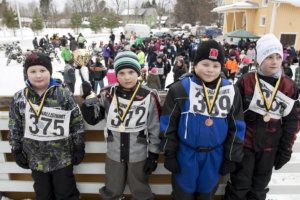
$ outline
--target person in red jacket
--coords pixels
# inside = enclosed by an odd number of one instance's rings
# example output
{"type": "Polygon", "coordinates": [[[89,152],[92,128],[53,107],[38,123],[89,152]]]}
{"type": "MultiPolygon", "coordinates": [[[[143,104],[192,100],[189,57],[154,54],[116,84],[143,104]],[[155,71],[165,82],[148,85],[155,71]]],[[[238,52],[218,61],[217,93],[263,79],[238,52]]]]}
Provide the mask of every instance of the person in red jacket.
{"type": "Polygon", "coordinates": [[[293,145],[300,127],[299,112],[298,90],[296,84],[289,78],[282,73],[281,66],[283,55],[282,43],[272,34],[267,34],[258,40],[257,45],[257,59],[259,66],[258,70],[247,74],[237,81],[237,85],[242,96],[243,102],[244,116],[246,124],[246,130],[244,146],[244,156],[242,162],[238,164],[236,171],[232,172],[230,176],[231,181],[227,184],[225,196],[224,200],[266,200],[266,195],[269,190],[267,187],[271,178],[273,166],[277,171],[290,160],[292,152],[293,145]]]}

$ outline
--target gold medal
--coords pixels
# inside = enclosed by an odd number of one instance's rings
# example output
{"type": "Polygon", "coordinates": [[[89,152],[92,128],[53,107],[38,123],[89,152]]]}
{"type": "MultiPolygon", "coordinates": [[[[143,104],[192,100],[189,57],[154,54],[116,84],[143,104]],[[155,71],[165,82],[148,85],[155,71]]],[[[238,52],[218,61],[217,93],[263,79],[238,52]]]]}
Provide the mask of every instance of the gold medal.
{"type": "Polygon", "coordinates": [[[210,118],[209,118],[205,120],[205,125],[209,127],[213,125],[213,120],[210,118]]]}
{"type": "Polygon", "coordinates": [[[125,127],[122,123],[118,128],[119,131],[121,132],[125,132],[125,127]]]}
{"type": "Polygon", "coordinates": [[[263,114],[263,119],[265,122],[269,122],[271,118],[269,114],[267,112],[264,116],[263,114]]]}

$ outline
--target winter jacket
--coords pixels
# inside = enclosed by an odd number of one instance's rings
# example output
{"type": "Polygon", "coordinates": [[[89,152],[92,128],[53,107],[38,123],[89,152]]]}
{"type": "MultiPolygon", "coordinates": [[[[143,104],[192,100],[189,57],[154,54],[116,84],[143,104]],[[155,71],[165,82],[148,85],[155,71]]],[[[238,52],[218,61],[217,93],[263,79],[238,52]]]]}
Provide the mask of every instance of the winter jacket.
{"type": "Polygon", "coordinates": [[[103,57],[109,57],[109,53],[110,54],[109,52],[112,50],[108,48],[110,47],[105,47],[104,45],[103,50],[103,57]]]}
{"type": "Polygon", "coordinates": [[[68,83],[72,83],[75,84],[76,80],[75,71],[75,69],[71,64],[67,63],[66,64],[64,70],[64,81],[68,83]]]}
{"type": "Polygon", "coordinates": [[[147,85],[149,88],[158,90],[162,88],[161,85],[160,79],[158,73],[155,73],[149,72],[149,74],[147,78],[147,85]]]}
{"type": "MultiPolygon", "coordinates": [[[[279,85],[279,89],[277,92],[269,112],[271,119],[268,123],[263,120],[263,116],[266,112],[266,108],[257,88],[255,78],[255,72],[253,72],[241,77],[236,84],[240,91],[243,101],[243,106],[246,124],[247,125],[245,139],[245,147],[253,149],[255,151],[269,151],[278,149],[291,154],[292,147],[295,141],[296,135],[299,131],[299,102],[297,101],[298,97],[298,89],[294,82],[282,73],[282,79],[279,85]]],[[[275,85],[278,79],[257,74],[261,84],[265,95],[270,99],[271,96],[274,90],[275,85]]]]}
{"type": "Polygon", "coordinates": [[[116,77],[115,71],[113,69],[109,69],[106,74],[108,80],[108,84],[111,85],[116,84],[114,83],[118,83],[118,79],[116,77]]]}
{"type": "Polygon", "coordinates": [[[254,48],[252,49],[248,49],[248,50],[246,54],[249,58],[250,59],[250,63],[252,63],[253,64],[256,60],[256,52],[254,48]]]}
{"type": "Polygon", "coordinates": [[[90,67],[90,68],[92,72],[93,79],[96,81],[99,81],[104,79],[106,75],[106,70],[101,63],[97,63],[97,62],[90,67]]]}
{"type": "Polygon", "coordinates": [[[51,78],[50,82],[39,118],[37,118],[35,113],[29,104],[27,98],[35,105],[39,106],[41,104],[43,96],[39,96],[31,86],[28,80],[27,83],[27,87],[14,94],[9,113],[9,128],[8,139],[13,149],[17,149],[21,148],[27,156],[30,169],[45,172],[51,172],[65,167],[71,165],[72,161],[73,147],[76,146],[84,146],[85,136],[82,116],[79,108],[71,92],[55,82],[54,78],[51,78]],[[26,96],[26,89],[28,89],[28,93],[26,96]]]}
{"type": "Polygon", "coordinates": [[[290,66],[286,67],[283,67],[284,74],[287,76],[292,79],[293,77],[293,73],[291,68],[290,67],[290,66]]]}
{"type": "Polygon", "coordinates": [[[61,57],[65,60],[63,61],[67,61],[68,62],[71,58],[71,54],[69,49],[65,47],[62,47],[61,57]]]}
{"type": "MultiPolygon", "coordinates": [[[[116,84],[102,89],[98,98],[96,97],[83,101],[82,108],[83,116],[87,123],[93,125],[97,124],[100,121],[105,118],[107,122],[105,129],[105,133],[107,144],[107,151],[106,155],[111,159],[117,162],[127,162],[131,163],[145,160],[147,156],[147,150],[153,153],[159,153],[159,145],[160,141],[159,136],[160,129],[159,121],[160,107],[158,99],[158,94],[154,91],[145,86],[141,85],[137,92],[132,104],[124,121],[124,125],[126,128],[125,132],[119,132],[118,126],[121,125],[117,112],[116,105],[114,98],[116,88],[116,84]]],[[[124,111],[136,87],[136,86],[129,91],[125,90],[120,86],[118,86],[116,93],[118,99],[120,110],[124,111]]]]}
{"type": "Polygon", "coordinates": [[[166,63],[162,62],[161,63],[155,62],[153,65],[153,67],[148,70],[150,70],[154,67],[157,69],[157,72],[159,76],[167,76],[168,72],[169,72],[167,68],[166,63]]]}
{"type": "Polygon", "coordinates": [[[178,80],[182,75],[186,73],[186,72],[182,67],[178,67],[178,65],[175,70],[173,75],[174,81],[174,82],[178,80]]]}
{"type": "Polygon", "coordinates": [[[235,59],[233,60],[229,60],[231,59],[227,60],[225,64],[225,68],[226,68],[230,70],[230,73],[237,73],[238,71],[238,65],[236,60],[235,59]]]}
{"type": "Polygon", "coordinates": [[[72,39],[70,42],[70,49],[71,51],[75,51],[77,48],[77,43],[75,39],[72,39]]]}
{"type": "MultiPolygon", "coordinates": [[[[216,151],[224,156],[228,161],[239,162],[243,159],[243,143],[245,131],[245,124],[241,107],[242,103],[240,95],[237,87],[231,85],[229,81],[222,79],[221,86],[213,110],[210,115],[213,122],[213,126],[206,126],[205,121],[208,117],[207,105],[204,96],[202,82],[193,74],[186,74],[186,76],[181,78],[172,84],[167,94],[164,106],[162,112],[161,119],[161,130],[164,139],[161,146],[166,156],[170,155],[174,156],[182,149],[178,146],[185,146],[189,149],[204,148],[217,148],[216,151]]],[[[209,90],[208,93],[212,95],[218,82],[215,81],[206,85],[209,90]]]]}
{"type": "Polygon", "coordinates": [[[145,63],[145,55],[143,51],[140,51],[137,55],[139,62],[140,66],[141,65],[145,63]]]}

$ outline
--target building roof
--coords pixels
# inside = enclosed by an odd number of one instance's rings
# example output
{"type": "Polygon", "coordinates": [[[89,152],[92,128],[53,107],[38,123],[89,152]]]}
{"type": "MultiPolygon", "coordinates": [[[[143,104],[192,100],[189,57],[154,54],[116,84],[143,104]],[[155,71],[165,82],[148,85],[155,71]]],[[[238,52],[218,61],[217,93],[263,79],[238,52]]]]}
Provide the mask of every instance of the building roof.
{"type": "Polygon", "coordinates": [[[228,10],[237,9],[256,9],[260,6],[257,3],[253,2],[246,1],[244,2],[238,2],[217,7],[212,10],[212,12],[223,12],[228,10]]]}
{"type": "Polygon", "coordinates": [[[296,7],[300,7],[300,1],[298,0],[272,0],[275,2],[283,3],[287,3],[292,5],[296,7]]]}
{"type": "MultiPolygon", "coordinates": [[[[135,9],[129,9],[129,15],[136,15],[151,16],[154,14],[152,13],[157,11],[153,8],[145,8],[147,9],[141,8],[137,8],[135,9]]],[[[126,9],[122,11],[120,15],[128,15],[128,9],[126,9]]]]}

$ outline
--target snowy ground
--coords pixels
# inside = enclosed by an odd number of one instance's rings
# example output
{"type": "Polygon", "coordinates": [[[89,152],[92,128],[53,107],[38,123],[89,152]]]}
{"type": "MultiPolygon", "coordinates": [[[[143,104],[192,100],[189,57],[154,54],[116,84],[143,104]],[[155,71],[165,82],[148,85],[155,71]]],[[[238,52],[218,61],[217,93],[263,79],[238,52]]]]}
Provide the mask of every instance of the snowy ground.
{"type": "MultiPolygon", "coordinates": [[[[7,67],[6,65],[7,59],[4,55],[4,51],[0,51],[0,96],[11,96],[17,91],[21,89],[25,86],[23,78],[23,69],[22,65],[13,60],[7,67]]],[[[12,41],[20,41],[21,47],[24,50],[33,48],[32,44],[32,40],[34,36],[30,29],[23,29],[23,40],[20,35],[20,31],[16,32],[18,33],[18,37],[13,37],[11,32],[0,31],[0,43],[12,41]]],[[[298,173],[280,173],[281,169],[276,173],[274,173],[271,181],[270,185],[276,186],[281,185],[288,185],[295,186],[300,188],[300,169],[298,169],[298,173]]],[[[105,28],[100,34],[94,34],[88,29],[79,31],[86,37],[88,42],[87,46],[93,42],[91,41],[96,41],[98,45],[100,41],[107,43],[109,39],[110,31],[105,28]]],[[[281,194],[280,190],[267,197],[268,200],[300,200],[300,193],[293,190],[292,194],[299,194],[297,195],[290,195],[286,191],[282,193],[286,194],[288,195],[278,195],[281,194]]],[[[38,35],[38,39],[47,34],[50,36],[54,33],[59,33],[60,36],[65,35],[70,32],[73,35],[75,35],[71,29],[46,29],[38,35]]],[[[57,72],[64,69],[64,65],[62,61],[60,65],[54,58],[53,65],[53,77],[58,78],[62,78],[61,74],[57,72]]],[[[79,76],[78,70],[76,70],[76,76],[75,95],[79,94],[80,89],[81,80],[79,76]]],[[[300,152],[298,149],[298,152],[293,154],[292,159],[290,163],[300,163],[300,152]]],[[[123,30],[122,28],[118,28],[113,30],[116,36],[116,43],[120,39],[119,35],[123,30]]],[[[173,76],[172,71],[168,76],[166,81],[166,85],[173,82],[173,76]]],[[[295,145],[300,146],[300,140],[298,139],[295,145]]],[[[293,71],[295,71],[296,65],[292,66],[293,71]]],[[[105,79],[105,84],[107,84],[107,80],[105,79]]]]}

